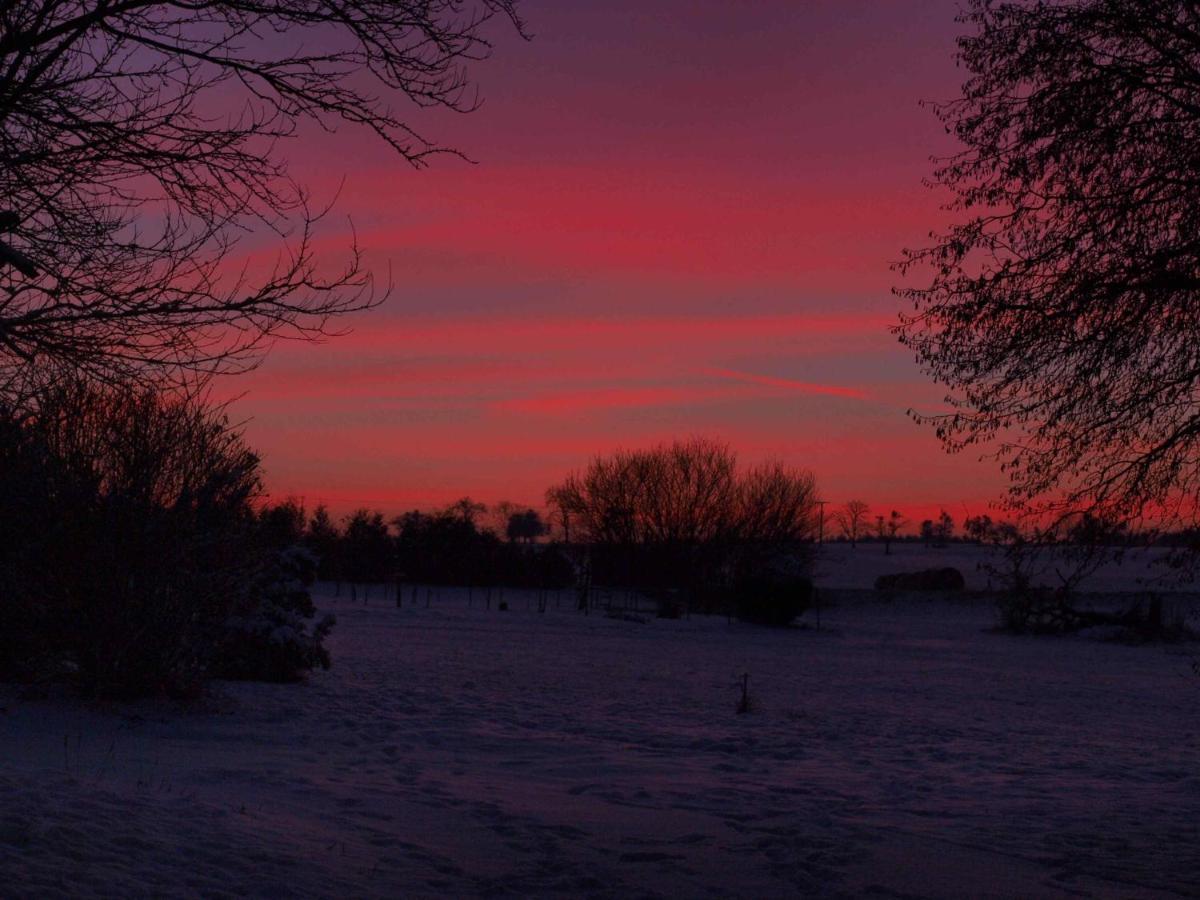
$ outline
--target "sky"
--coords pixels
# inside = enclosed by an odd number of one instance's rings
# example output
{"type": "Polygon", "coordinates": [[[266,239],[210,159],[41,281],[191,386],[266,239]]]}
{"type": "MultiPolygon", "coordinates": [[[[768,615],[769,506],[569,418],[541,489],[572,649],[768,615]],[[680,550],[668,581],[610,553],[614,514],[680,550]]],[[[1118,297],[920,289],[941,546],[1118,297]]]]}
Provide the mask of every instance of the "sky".
{"type": "Polygon", "coordinates": [[[286,146],[293,170],[320,201],[337,198],[320,245],[332,261],[344,256],[352,227],[371,267],[394,287],[385,305],[342,322],[349,333],[320,344],[280,343],[258,371],[237,379],[234,413],[264,458],[268,489],[342,512],[364,505],[390,513],[445,504],[459,497],[540,505],[546,488],[600,453],[694,435],[725,439],[747,463],[773,457],[816,474],[822,496],[835,504],[860,497],[881,513],[896,507],[916,521],[944,507],[957,517],[983,509],[1004,487],[994,463],[944,454],[930,429],[912,423],[905,411],[941,409],[941,395],[888,330],[902,306],[889,290],[902,281],[890,264],[943,220],[938,196],[923,186],[932,155],[953,149],[940,123],[917,102],[953,97],[962,78],[954,63],[955,0],[757,0],[735,3],[713,0],[522,0],[532,41],[496,27],[493,58],[470,68],[484,104],[469,116],[414,111],[411,122],[434,139],[468,153],[473,163],[445,156],[416,171],[368,136],[346,129],[286,146]]]}

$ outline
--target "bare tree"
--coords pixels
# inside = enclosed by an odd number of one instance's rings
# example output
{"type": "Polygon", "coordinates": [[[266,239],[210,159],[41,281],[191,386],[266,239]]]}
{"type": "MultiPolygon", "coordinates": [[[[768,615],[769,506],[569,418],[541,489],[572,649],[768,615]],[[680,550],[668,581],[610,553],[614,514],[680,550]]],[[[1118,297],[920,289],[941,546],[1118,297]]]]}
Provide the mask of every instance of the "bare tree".
{"type": "Polygon", "coordinates": [[[489,52],[483,23],[497,15],[519,25],[513,0],[356,0],[217,2],[13,0],[0,4],[0,195],[6,236],[0,257],[0,375],[11,380],[34,363],[89,372],[109,380],[147,369],[178,373],[228,371],[252,366],[271,338],[324,335],[332,317],[372,305],[381,298],[355,247],[341,266],[322,265],[314,255],[313,230],[322,213],[288,174],[279,144],[308,130],[349,126],[370,131],[415,166],[441,149],[410,126],[392,101],[469,111],[477,102],[462,65],[489,52]],[[279,251],[259,264],[234,262],[245,234],[275,236],[279,251]]]}
{"type": "Polygon", "coordinates": [[[866,502],[859,500],[850,500],[834,513],[834,519],[842,533],[851,541],[852,547],[856,547],[858,538],[867,532],[870,508],[866,502]]]}
{"type": "Polygon", "coordinates": [[[1006,522],[992,529],[988,538],[1000,551],[981,567],[1000,588],[997,599],[1002,625],[1010,631],[1060,634],[1099,624],[1132,626],[1145,636],[1162,632],[1162,603],[1151,595],[1147,609],[1142,608],[1141,599],[1127,610],[1117,613],[1080,608],[1081,588],[1105,564],[1121,559],[1122,549],[1108,545],[1108,523],[1077,519],[1073,522],[1061,521],[1044,528],[1036,527],[1023,531],[1006,522]]]}
{"type": "Polygon", "coordinates": [[[876,530],[878,539],[885,544],[885,555],[891,555],[891,545],[898,535],[899,531],[909,522],[898,510],[892,510],[886,518],[882,515],[876,515],[876,530]]]}
{"type": "Polygon", "coordinates": [[[1197,520],[1200,468],[1200,154],[1200,6],[1181,0],[1065,0],[1061,2],[967,0],[958,57],[967,74],[960,98],[933,108],[964,149],[939,164],[933,183],[951,194],[958,221],[924,249],[907,251],[900,270],[923,276],[922,285],[897,291],[914,305],[896,330],[930,375],[950,389],[951,413],[915,418],[932,423],[950,452],[977,445],[998,456],[1011,479],[1010,502],[1018,511],[1062,514],[1088,509],[1105,519],[1197,520]]]}
{"type": "Polygon", "coordinates": [[[572,505],[577,503],[577,484],[569,478],[567,483],[551,487],[546,491],[545,499],[549,513],[549,521],[558,527],[562,536],[562,541],[566,544],[571,544],[571,527],[572,523],[571,514],[572,505]]]}
{"type": "Polygon", "coordinates": [[[787,468],[777,460],[750,469],[738,479],[739,505],[736,520],[736,531],[739,542],[771,550],[792,547],[801,542],[811,540],[816,529],[816,483],[812,473],[787,468]]]}
{"type": "Polygon", "coordinates": [[[574,538],[617,553],[623,562],[642,570],[625,572],[622,577],[682,579],[689,582],[717,576],[723,568],[754,565],[785,552],[798,553],[800,543],[811,540],[816,522],[816,489],[812,474],[789,469],[774,461],[739,473],[736,454],[725,444],[701,437],[644,450],[622,451],[594,459],[583,473],[574,473],[546,494],[560,521],[569,522],[574,538]],[[662,571],[650,573],[649,560],[662,571]]]}
{"type": "Polygon", "coordinates": [[[933,536],[935,546],[943,546],[947,544],[953,536],[954,528],[954,521],[952,516],[948,512],[943,509],[933,526],[933,536]]]}
{"type": "Polygon", "coordinates": [[[446,507],[443,514],[449,518],[456,519],[474,528],[478,520],[488,512],[488,505],[475,501],[469,497],[463,497],[446,507]]]}
{"type": "Polygon", "coordinates": [[[965,536],[976,543],[981,544],[991,539],[996,525],[988,514],[984,514],[973,517],[967,517],[964,521],[963,525],[965,536]]]}
{"type": "Polygon", "coordinates": [[[737,504],[736,457],[725,444],[698,438],[646,450],[630,451],[620,450],[609,456],[595,458],[584,473],[571,475],[548,493],[571,517],[581,531],[593,542],[616,544],[664,542],[711,541],[728,536],[737,504]]]}

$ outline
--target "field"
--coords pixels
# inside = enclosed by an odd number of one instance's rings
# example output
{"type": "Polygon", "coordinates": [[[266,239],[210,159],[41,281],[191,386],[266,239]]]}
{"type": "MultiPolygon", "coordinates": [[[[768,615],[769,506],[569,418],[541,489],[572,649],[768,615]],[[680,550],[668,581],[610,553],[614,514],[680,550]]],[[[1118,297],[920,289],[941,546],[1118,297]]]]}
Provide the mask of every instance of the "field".
{"type": "MultiPolygon", "coordinates": [[[[988,569],[1003,565],[1003,554],[995,548],[968,543],[952,543],[942,547],[930,547],[918,542],[894,543],[888,555],[880,543],[866,542],[853,549],[846,541],[825,544],[816,563],[815,580],[821,586],[834,589],[872,589],[876,577],[883,574],[949,566],[956,568],[963,574],[968,590],[981,591],[997,588],[1000,582],[988,569]]],[[[1127,550],[1119,559],[1110,551],[1100,562],[1098,569],[1081,583],[1081,590],[1098,593],[1133,592],[1151,589],[1176,590],[1181,586],[1169,583],[1170,570],[1163,565],[1162,551],[1150,549],[1127,550]]],[[[1048,556],[1035,567],[1036,580],[1051,587],[1061,583],[1057,575],[1071,571],[1068,562],[1048,556]]]]}
{"type": "Polygon", "coordinates": [[[992,633],[994,613],[986,601],[909,596],[885,601],[849,588],[892,560],[866,562],[880,548],[833,548],[823,564],[830,589],[820,625],[773,631],[707,617],[640,623],[552,608],[540,616],[526,595],[506,591],[510,611],[467,606],[465,593],[445,590],[399,610],[376,594],[367,605],[322,593],[321,604],[340,618],[332,640],[335,667],[302,685],[223,684],[203,707],[179,712],[153,703],[93,710],[65,698],[0,687],[0,894],[7,896],[593,896],[1168,897],[1200,894],[1200,686],[1190,647],[1133,647],[1094,638],[1023,638],[992,633]],[[748,676],[751,712],[738,714],[742,676],[748,676]]]}

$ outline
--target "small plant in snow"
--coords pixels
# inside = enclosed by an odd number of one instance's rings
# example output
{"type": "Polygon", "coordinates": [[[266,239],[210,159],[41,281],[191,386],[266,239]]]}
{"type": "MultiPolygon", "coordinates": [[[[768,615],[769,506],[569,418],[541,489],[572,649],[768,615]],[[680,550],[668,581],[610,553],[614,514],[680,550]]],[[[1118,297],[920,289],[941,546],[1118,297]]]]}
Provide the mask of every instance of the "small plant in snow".
{"type": "Polygon", "coordinates": [[[738,678],[737,685],[740,690],[740,695],[736,709],[737,714],[747,714],[757,710],[758,705],[754,698],[749,691],[749,677],[748,673],[744,673],[738,678]]]}

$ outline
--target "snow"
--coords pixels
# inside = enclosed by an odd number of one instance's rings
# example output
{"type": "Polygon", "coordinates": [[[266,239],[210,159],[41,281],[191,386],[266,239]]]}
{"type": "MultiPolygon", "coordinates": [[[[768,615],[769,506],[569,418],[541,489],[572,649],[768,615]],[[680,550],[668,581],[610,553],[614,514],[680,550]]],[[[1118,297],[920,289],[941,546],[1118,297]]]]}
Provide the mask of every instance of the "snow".
{"type": "Polygon", "coordinates": [[[430,608],[319,598],[339,621],[330,641],[335,667],[300,685],[225,684],[204,708],[181,711],[150,703],[95,710],[60,696],[34,698],[20,688],[0,686],[0,896],[597,896],[1168,897],[1200,894],[1200,729],[1196,712],[1200,685],[1187,648],[1133,647],[1083,638],[1021,638],[992,633],[993,612],[980,601],[913,598],[883,601],[855,592],[822,612],[822,628],[764,629],[707,617],[640,623],[569,611],[569,597],[540,616],[529,595],[506,591],[510,612],[468,607],[463,592],[434,589],[430,608]],[[755,711],[736,715],[741,674],[748,673],[755,711]]]}
{"type": "MultiPolygon", "coordinates": [[[[846,542],[829,542],[820,547],[816,569],[816,581],[823,587],[843,589],[872,589],[876,578],[881,575],[947,567],[957,568],[963,575],[968,589],[981,591],[999,587],[999,581],[988,573],[987,565],[1002,567],[1003,553],[993,546],[954,542],[942,547],[928,546],[919,542],[894,542],[888,555],[882,542],[864,542],[855,547],[846,542]]],[[[1096,592],[1130,592],[1150,590],[1197,590],[1194,586],[1172,584],[1169,579],[1170,570],[1162,564],[1163,551],[1154,549],[1129,549],[1118,558],[1105,560],[1095,572],[1081,583],[1081,590],[1096,592]]],[[[1054,570],[1071,571],[1071,563],[1048,557],[1035,573],[1035,581],[1054,587],[1061,583],[1054,570]]]]}

